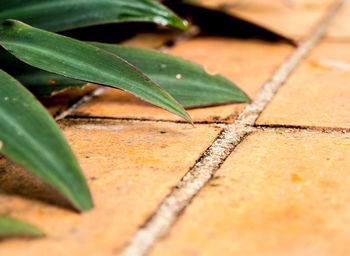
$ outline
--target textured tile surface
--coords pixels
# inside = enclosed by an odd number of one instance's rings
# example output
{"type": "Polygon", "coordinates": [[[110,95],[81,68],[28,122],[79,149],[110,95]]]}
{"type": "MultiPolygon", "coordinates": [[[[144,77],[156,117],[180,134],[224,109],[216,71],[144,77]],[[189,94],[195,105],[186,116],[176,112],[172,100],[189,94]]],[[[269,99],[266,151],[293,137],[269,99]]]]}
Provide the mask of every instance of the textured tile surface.
{"type": "Polygon", "coordinates": [[[217,255],[218,253],[226,255],[312,255],[334,256],[348,255],[350,240],[348,228],[350,224],[349,208],[350,184],[349,168],[350,138],[349,134],[324,134],[317,132],[280,132],[258,132],[247,137],[223,165],[214,178],[199,194],[185,211],[166,238],[158,243],[150,254],[151,256],[166,255],[172,256],[199,255],[217,255]]]}
{"type": "Polygon", "coordinates": [[[1,214],[6,214],[32,223],[43,229],[47,234],[47,238],[32,240],[13,239],[1,241],[0,255],[36,256],[49,254],[54,256],[63,255],[112,255],[113,251],[123,245],[134,231],[143,223],[156,208],[162,199],[167,195],[215,138],[220,129],[204,125],[193,128],[191,125],[179,124],[147,123],[65,121],[62,128],[78,158],[89,183],[95,203],[95,209],[80,215],[66,209],[44,203],[43,200],[49,201],[57,201],[57,196],[53,195],[47,188],[7,163],[4,159],[0,159],[0,194],[1,214]],[[30,200],[30,198],[41,198],[42,200],[30,200]],[[18,194],[25,194],[21,198],[18,194]]]}
{"type": "Polygon", "coordinates": [[[346,128],[350,128],[350,88],[349,84],[350,78],[350,43],[344,43],[328,42],[326,41],[317,46],[306,60],[299,66],[295,72],[286,83],[278,92],[274,99],[269,104],[258,120],[256,124],[267,125],[286,125],[314,127],[346,128]]]}
{"type": "MultiPolygon", "coordinates": [[[[241,40],[225,38],[207,37],[203,37],[193,39],[180,43],[167,52],[198,63],[204,66],[210,72],[215,73],[220,73],[235,82],[253,98],[262,86],[293,49],[291,46],[284,44],[274,44],[252,40],[241,40]]],[[[149,105],[130,95],[113,89],[109,89],[104,93],[78,109],[72,114],[78,116],[85,116],[119,118],[161,120],[180,121],[180,118],[167,112],[167,111],[149,105]]],[[[243,109],[246,104],[229,104],[231,105],[189,110],[189,113],[195,122],[232,122],[243,109]]]]}

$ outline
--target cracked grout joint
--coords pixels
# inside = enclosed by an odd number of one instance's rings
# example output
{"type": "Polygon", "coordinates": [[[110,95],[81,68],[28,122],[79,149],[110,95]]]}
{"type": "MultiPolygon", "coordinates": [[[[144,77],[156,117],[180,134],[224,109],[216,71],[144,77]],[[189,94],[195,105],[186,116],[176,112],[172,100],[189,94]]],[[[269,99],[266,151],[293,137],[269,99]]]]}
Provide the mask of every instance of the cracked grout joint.
{"type": "Polygon", "coordinates": [[[326,15],[309,37],[304,40],[289,57],[276,71],[258,94],[253,102],[247,106],[234,123],[226,126],[222,132],[191,169],[182,179],[172,193],[165,198],[156,211],[133,236],[123,250],[116,253],[115,255],[122,256],[138,256],[145,255],[158,240],[167,234],[170,228],[175,222],[181,213],[196,195],[202,187],[206,185],[229,155],[244,138],[257,128],[254,127],[255,122],[260,114],[293,71],[311,50],[316,43],[323,37],[330,22],[333,18],[345,0],[339,0],[326,15]]]}

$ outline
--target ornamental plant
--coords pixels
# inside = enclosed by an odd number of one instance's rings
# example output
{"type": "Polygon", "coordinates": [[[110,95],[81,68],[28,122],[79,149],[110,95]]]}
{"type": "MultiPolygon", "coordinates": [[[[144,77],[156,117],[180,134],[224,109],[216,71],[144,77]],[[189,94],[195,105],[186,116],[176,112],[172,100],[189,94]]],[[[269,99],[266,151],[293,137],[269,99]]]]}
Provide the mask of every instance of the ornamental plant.
{"type": "MultiPolygon", "coordinates": [[[[0,153],[48,184],[69,201],[72,207],[79,212],[91,209],[93,205],[89,189],[78,163],[67,142],[54,121],[34,95],[48,95],[55,91],[72,86],[84,86],[87,82],[123,90],[192,122],[185,108],[249,101],[247,95],[233,83],[219,74],[209,74],[200,66],[177,57],[155,51],[119,45],[94,42],[85,42],[61,35],[56,32],[99,24],[132,21],[152,22],[162,26],[169,26],[183,30],[187,29],[186,23],[170,10],[158,2],[151,0],[2,0],[0,4],[0,87],[0,153]]],[[[42,231],[28,224],[0,215],[0,235],[43,235],[42,231]]],[[[123,33],[123,31],[111,31],[111,33],[123,33]]]]}

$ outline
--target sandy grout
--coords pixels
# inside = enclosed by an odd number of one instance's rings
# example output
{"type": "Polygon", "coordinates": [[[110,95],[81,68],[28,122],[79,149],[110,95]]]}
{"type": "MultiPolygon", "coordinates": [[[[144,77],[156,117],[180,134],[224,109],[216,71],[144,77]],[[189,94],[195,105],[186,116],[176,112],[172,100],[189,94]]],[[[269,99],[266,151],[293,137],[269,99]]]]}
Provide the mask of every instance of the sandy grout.
{"type": "Polygon", "coordinates": [[[120,256],[138,256],[145,255],[157,241],[166,235],[173,224],[181,213],[196,195],[200,189],[204,187],[220,167],[221,165],[242,140],[253,131],[258,129],[254,127],[255,122],[260,114],[272,99],[276,92],[284,83],[289,76],[322,37],[325,33],[330,22],[344,2],[344,0],[339,0],[330,11],[329,11],[309,37],[302,41],[285,62],[275,71],[270,80],[266,83],[250,105],[248,105],[233,124],[227,125],[213,143],[206,151],[186,175],[182,179],[172,193],[166,197],[155,212],[140,229],[135,232],[126,246],[120,251],[114,254],[120,256]]]}

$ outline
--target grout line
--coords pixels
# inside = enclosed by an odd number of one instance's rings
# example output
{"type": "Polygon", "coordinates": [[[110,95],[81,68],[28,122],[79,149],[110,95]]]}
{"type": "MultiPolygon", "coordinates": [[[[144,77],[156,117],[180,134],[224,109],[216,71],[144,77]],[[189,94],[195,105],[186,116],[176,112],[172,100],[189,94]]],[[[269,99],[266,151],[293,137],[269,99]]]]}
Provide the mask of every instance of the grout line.
{"type": "MultiPolygon", "coordinates": [[[[121,118],[119,119],[99,117],[91,117],[93,118],[82,116],[84,117],[76,116],[67,116],[64,120],[81,122],[94,124],[103,126],[107,127],[111,127],[115,126],[116,123],[161,123],[176,124],[193,127],[190,123],[179,122],[165,121],[159,120],[137,119],[129,119],[121,118]]],[[[210,127],[225,128],[229,125],[228,124],[222,123],[195,123],[194,126],[195,127],[198,125],[202,125],[210,127]]]]}
{"type": "MultiPolygon", "coordinates": [[[[157,119],[151,120],[153,119],[141,118],[130,118],[124,117],[126,118],[118,117],[111,117],[97,116],[69,115],[65,117],[68,119],[74,119],[89,120],[93,121],[94,120],[100,120],[117,121],[121,121],[134,122],[132,121],[139,122],[150,122],[169,123],[190,125],[193,126],[188,122],[180,120],[175,120],[157,119]]],[[[224,121],[194,121],[194,126],[199,125],[229,125],[229,123],[227,123],[223,120],[224,121]]]]}
{"type": "Polygon", "coordinates": [[[278,125],[272,124],[274,125],[255,125],[254,127],[258,129],[282,129],[301,130],[305,130],[322,132],[326,133],[333,132],[340,132],[345,133],[350,131],[350,128],[338,127],[317,126],[297,125],[278,125]]]}
{"type": "Polygon", "coordinates": [[[303,132],[317,134],[319,135],[330,134],[340,135],[349,134],[349,129],[316,129],[307,127],[287,126],[254,126],[255,130],[254,131],[272,132],[283,133],[298,133],[303,132]]]}
{"type": "Polygon", "coordinates": [[[89,93],[85,95],[79,100],[61,113],[54,118],[57,121],[63,119],[67,116],[74,112],[78,107],[94,98],[95,97],[99,95],[107,89],[104,87],[100,87],[89,93]]]}
{"type": "MultiPolygon", "coordinates": [[[[68,120],[78,120],[90,122],[95,123],[103,122],[106,127],[115,125],[109,125],[104,122],[112,122],[112,123],[116,122],[137,123],[172,123],[176,124],[191,125],[187,122],[167,120],[157,120],[137,118],[121,118],[105,117],[83,116],[72,116],[66,116],[65,119],[68,120]]],[[[350,132],[350,128],[344,127],[317,126],[307,125],[293,125],[285,124],[287,125],[279,124],[260,124],[258,125],[253,125],[254,128],[259,129],[282,129],[305,130],[310,130],[322,132],[326,133],[333,132],[350,132]]],[[[199,125],[204,125],[216,127],[225,128],[229,127],[231,124],[219,121],[213,122],[204,121],[202,122],[194,122],[194,126],[199,125]]]]}
{"type": "Polygon", "coordinates": [[[320,40],[325,33],[330,22],[345,0],[339,0],[323,19],[307,39],[300,43],[298,47],[280,67],[275,72],[269,81],[267,82],[251,104],[247,106],[234,123],[227,126],[203,155],[179,183],[174,191],[165,198],[156,211],[140,229],[135,232],[126,246],[120,251],[114,254],[120,256],[141,256],[146,254],[156,242],[167,234],[170,228],[184,209],[191,201],[199,191],[210,180],[221,165],[240,142],[256,128],[253,127],[257,118],[271,100],[279,88],[281,87],[288,77],[303,59],[312,49],[315,44],[320,40]]]}

